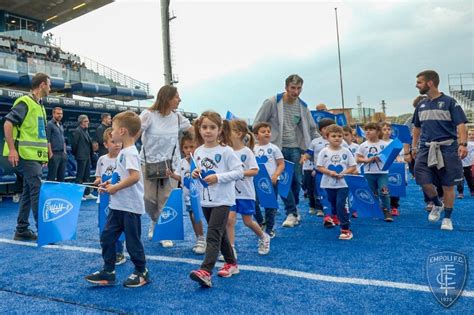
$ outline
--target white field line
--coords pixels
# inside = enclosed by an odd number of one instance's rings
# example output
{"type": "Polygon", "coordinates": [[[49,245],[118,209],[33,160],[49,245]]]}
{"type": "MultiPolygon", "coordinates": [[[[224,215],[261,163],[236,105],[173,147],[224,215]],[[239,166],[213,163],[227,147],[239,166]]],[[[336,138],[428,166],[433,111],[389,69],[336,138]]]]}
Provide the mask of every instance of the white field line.
{"type": "MultiPolygon", "coordinates": [[[[424,292],[431,292],[428,286],[409,283],[378,280],[358,278],[341,277],[324,275],[287,269],[260,266],[246,265],[239,265],[239,269],[242,270],[273,274],[282,276],[300,278],[310,280],[321,281],[333,283],[338,283],[368,286],[373,286],[415,291],[424,292]]],[[[147,260],[181,263],[196,265],[200,265],[202,260],[164,256],[150,255],[146,255],[147,260]]],[[[101,254],[101,250],[92,248],[63,245],[47,245],[42,248],[82,252],[83,253],[101,254]]],[[[37,247],[37,243],[24,242],[0,238],[0,243],[31,247],[37,247]]],[[[467,297],[474,298],[474,291],[463,290],[462,296],[467,297]]]]}

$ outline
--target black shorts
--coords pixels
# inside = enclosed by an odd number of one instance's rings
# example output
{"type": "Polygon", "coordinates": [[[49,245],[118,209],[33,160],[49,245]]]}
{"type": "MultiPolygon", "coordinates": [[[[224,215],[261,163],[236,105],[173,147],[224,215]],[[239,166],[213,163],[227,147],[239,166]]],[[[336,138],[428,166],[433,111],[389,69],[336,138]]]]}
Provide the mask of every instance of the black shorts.
{"type": "Polygon", "coordinates": [[[456,185],[463,180],[463,169],[461,160],[458,155],[457,144],[455,143],[450,146],[441,146],[441,150],[445,165],[442,169],[438,169],[436,166],[428,167],[427,163],[429,148],[422,148],[416,157],[414,169],[416,182],[418,185],[433,184],[438,183],[444,186],[452,186],[456,185]]]}

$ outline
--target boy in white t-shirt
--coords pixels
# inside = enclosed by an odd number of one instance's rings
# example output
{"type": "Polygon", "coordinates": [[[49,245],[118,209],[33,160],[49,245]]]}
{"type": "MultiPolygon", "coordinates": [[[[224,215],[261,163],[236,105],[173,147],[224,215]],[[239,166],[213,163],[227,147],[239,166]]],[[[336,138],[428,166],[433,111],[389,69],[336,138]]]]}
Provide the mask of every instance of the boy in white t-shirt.
{"type": "Polygon", "coordinates": [[[350,150],[341,146],[343,139],[343,128],[334,124],[325,128],[326,136],[330,145],[322,149],[318,156],[316,164],[318,171],[323,174],[321,181],[321,188],[326,189],[327,196],[332,208],[332,212],[336,211],[341,227],[341,232],[339,239],[344,240],[348,240],[352,239],[353,235],[350,229],[349,211],[346,207],[346,203],[349,191],[342,175],[356,172],[356,162],[350,150]]]}
{"type": "MultiPolygon", "coordinates": [[[[472,169],[474,162],[474,129],[468,129],[468,138],[467,147],[468,153],[466,157],[462,161],[463,170],[465,181],[467,182],[471,197],[474,197],[474,180],[473,176],[472,169]]],[[[460,181],[457,185],[458,196],[456,197],[459,199],[464,199],[464,181],[460,181]]]]}
{"type": "MultiPolygon", "coordinates": [[[[107,128],[103,134],[104,147],[108,150],[108,154],[100,156],[97,162],[95,175],[96,179],[93,184],[98,185],[102,183],[103,179],[107,180],[111,179],[116,167],[116,159],[122,147],[122,143],[116,142],[112,139],[112,128],[107,128]]],[[[126,258],[123,253],[124,249],[124,244],[121,240],[117,240],[116,245],[116,261],[115,265],[120,265],[126,262],[126,258]]],[[[99,204],[101,198],[97,198],[97,203],[99,204]]]]}
{"type": "MultiPolygon", "coordinates": [[[[343,126],[344,135],[343,137],[344,141],[347,143],[349,149],[355,158],[355,156],[357,151],[360,145],[353,141],[357,140],[356,139],[353,133],[353,129],[349,126],[343,126]]],[[[358,216],[357,211],[354,210],[351,214],[352,219],[353,218],[357,218],[358,216]]]]}
{"type": "Polygon", "coordinates": [[[367,123],[364,128],[366,141],[361,144],[356,154],[356,162],[363,163],[363,172],[368,184],[375,196],[377,196],[381,200],[384,216],[384,221],[389,222],[393,222],[393,218],[390,209],[390,195],[388,185],[388,171],[382,171],[383,165],[378,156],[379,153],[387,146],[387,142],[383,141],[379,137],[381,130],[380,126],[376,123],[367,123]]]}
{"type": "MultiPolygon", "coordinates": [[[[265,122],[261,122],[253,125],[253,132],[258,142],[254,149],[255,156],[258,164],[264,164],[274,187],[275,194],[277,194],[277,182],[279,177],[284,170],[285,167],[283,154],[279,148],[270,142],[271,136],[271,125],[265,122]]],[[[272,239],[276,235],[274,230],[275,218],[277,209],[265,208],[265,231],[272,239]]],[[[264,226],[264,221],[261,212],[259,204],[257,199],[256,205],[255,218],[260,226],[264,226]]]]}
{"type": "Polygon", "coordinates": [[[146,260],[143,245],[140,238],[141,234],[141,215],[145,213],[143,181],[138,150],[135,146],[135,140],[140,130],[141,122],[137,114],[131,111],[126,111],[118,114],[113,118],[112,129],[112,140],[123,143],[123,148],[118,155],[115,172],[119,182],[113,184],[107,181],[99,185],[110,194],[110,203],[107,221],[101,236],[102,255],[104,260],[104,265],[103,269],[85,277],[88,282],[99,285],[110,285],[115,284],[115,266],[116,252],[115,243],[124,231],[128,252],[135,266],[135,270],[125,281],[123,285],[131,288],[143,286],[150,282],[149,272],[146,266],[146,260]]]}

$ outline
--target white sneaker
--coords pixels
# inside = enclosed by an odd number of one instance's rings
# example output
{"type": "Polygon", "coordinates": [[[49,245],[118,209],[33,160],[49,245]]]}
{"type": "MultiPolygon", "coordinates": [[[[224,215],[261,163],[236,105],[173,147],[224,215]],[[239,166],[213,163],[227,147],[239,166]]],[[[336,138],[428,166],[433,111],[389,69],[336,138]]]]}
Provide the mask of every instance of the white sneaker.
{"type": "Polygon", "coordinates": [[[156,225],[156,221],[151,221],[151,224],[148,230],[148,240],[152,240],[153,239],[154,231],[156,225]]]}
{"type": "Polygon", "coordinates": [[[84,197],[82,197],[81,200],[84,201],[87,199],[84,197]]]}
{"type": "Polygon", "coordinates": [[[261,255],[265,255],[269,254],[270,250],[270,236],[266,233],[264,233],[263,238],[259,239],[258,244],[258,254],[261,255]]]}
{"type": "Polygon", "coordinates": [[[428,220],[431,222],[436,222],[440,219],[440,215],[443,210],[444,212],[444,205],[440,206],[436,206],[434,205],[428,217],[428,220]]]}
{"type": "Polygon", "coordinates": [[[96,196],[92,194],[87,194],[89,195],[85,195],[84,198],[87,200],[94,200],[98,198],[96,196]]]}
{"type": "Polygon", "coordinates": [[[201,255],[205,253],[206,249],[206,241],[203,236],[202,236],[198,238],[195,245],[194,245],[192,249],[195,254],[197,254],[201,255]]]}
{"type": "Polygon", "coordinates": [[[297,217],[290,213],[287,217],[285,221],[283,222],[282,227],[289,227],[291,228],[298,224],[298,222],[297,217]]]}
{"type": "Polygon", "coordinates": [[[16,194],[14,195],[13,195],[12,199],[14,203],[18,203],[20,199],[20,194],[16,194]]]}
{"type": "Polygon", "coordinates": [[[315,215],[316,213],[316,209],[311,207],[309,209],[309,214],[311,215],[315,215]]]}
{"type": "Polygon", "coordinates": [[[442,220],[441,229],[444,230],[451,231],[453,230],[453,226],[452,221],[450,218],[445,218],[442,220]]]}
{"type": "MultiPolygon", "coordinates": [[[[224,262],[225,260],[223,255],[221,253],[218,258],[218,260],[224,262]]],[[[233,247],[234,257],[237,261],[237,253],[235,247],[233,247]]]]}
{"type": "Polygon", "coordinates": [[[165,248],[169,248],[174,246],[173,242],[170,240],[164,240],[160,241],[161,246],[165,248]]]}

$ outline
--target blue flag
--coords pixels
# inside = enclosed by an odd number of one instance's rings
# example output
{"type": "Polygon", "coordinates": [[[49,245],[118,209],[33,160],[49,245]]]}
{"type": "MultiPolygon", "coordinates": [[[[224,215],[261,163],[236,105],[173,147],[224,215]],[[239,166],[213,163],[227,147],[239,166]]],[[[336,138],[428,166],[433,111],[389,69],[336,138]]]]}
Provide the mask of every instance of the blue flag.
{"type": "Polygon", "coordinates": [[[311,114],[317,125],[318,123],[319,125],[319,121],[324,118],[326,118],[333,119],[335,122],[336,120],[336,115],[333,114],[327,111],[321,110],[310,110],[311,114]]]}
{"type": "Polygon", "coordinates": [[[399,138],[395,139],[377,155],[380,159],[383,164],[382,170],[388,170],[395,160],[403,148],[403,145],[399,139],[397,139],[399,138]]]}
{"type": "Polygon", "coordinates": [[[238,117],[234,115],[234,114],[229,111],[227,111],[225,120],[229,120],[229,121],[231,120],[238,119],[238,117]]]}
{"type": "MultiPolygon", "coordinates": [[[[190,175],[189,182],[189,187],[187,187],[189,190],[190,199],[191,207],[194,217],[195,222],[198,223],[201,221],[201,216],[202,208],[200,202],[200,194],[201,188],[200,184],[198,180],[191,177],[190,175]]],[[[190,169],[191,174],[193,170],[197,168],[193,158],[191,158],[190,169]]]]}
{"type": "MultiPolygon", "coordinates": [[[[98,216],[98,225],[100,234],[103,232],[107,219],[109,211],[109,207],[110,197],[109,193],[103,191],[99,193],[98,216]]],[[[116,173],[112,173],[116,175],[108,176],[104,174],[103,176],[102,174],[102,183],[103,183],[108,180],[110,180],[111,184],[116,184],[118,179],[118,174],[116,173]]],[[[124,233],[122,233],[119,238],[119,241],[124,241],[125,237],[124,233]]]]}
{"type": "Polygon", "coordinates": [[[365,138],[365,133],[363,129],[358,125],[356,127],[356,132],[357,136],[362,137],[360,138],[365,138]]]}
{"type": "Polygon", "coordinates": [[[287,198],[288,195],[291,188],[292,181],[294,170],[294,163],[289,161],[285,160],[285,168],[283,172],[281,173],[280,178],[278,182],[278,192],[281,197],[286,198],[287,198]]]}
{"type": "Polygon", "coordinates": [[[401,162],[401,163],[396,162],[389,168],[388,183],[389,190],[391,196],[404,197],[406,196],[406,174],[405,163],[401,162]]]}
{"type": "Polygon", "coordinates": [[[76,231],[79,211],[85,186],[68,183],[60,183],[44,182],[41,186],[40,190],[38,214],[38,225],[39,231],[37,245],[41,246],[65,240],[71,240],[76,238],[76,231]]]}
{"type": "Polygon", "coordinates": [[[331,213],[331,205],[328,200],[327,193],[325,189],[320,187],[323,174],[317,171],[316,170],[315,182],[315,186],[316,194],[320,200],[321,203],[323,207],[323,211],[326,215],[331,213]]]}
{"type": "Polygon", "coordinates": [[[340,113],[335,115],[335,120],[337,125],[342,126],[342,127],[347,125],[347,119],[344,113],[340,113]]]}
{"type": "Polygon", "coordinates": [[[384,218],[383,213],[380,207],[379,203],[378,198],[376,199],[373,193],[369,187],[367,181],[363,176],[357,175],[345,175],[344,178],[347,184],[350,191],[349,198],[349,203],[354,211],[357,211],[360,217],[369,217],[384,218]]]}
{"type": "Polygon", "coordinates": [[[392,131],[392,137],[393,139],[398,138],[402,143],[406,144],[410,144],[412,143],[412,139],[409,127],[407,125],[393,124],[391,125],[392,131]]]}
{"type": "Polygon", "coordinates": [[[183,204],[182,189],[173,189],[170,194],[166,203],[161,212],[161,214],[156,224],[152,240],[184,240],[183,215],[183,204]]]}
{"type": "Polygon", "coordinates": [[[262,207],[267,208],[278,209],[278,204],[276,195],[274,191],[272,182],[264,164],[259,164],[259,171],[257,175],[253,179],[257,197],[259,203],[262,207]]]}

